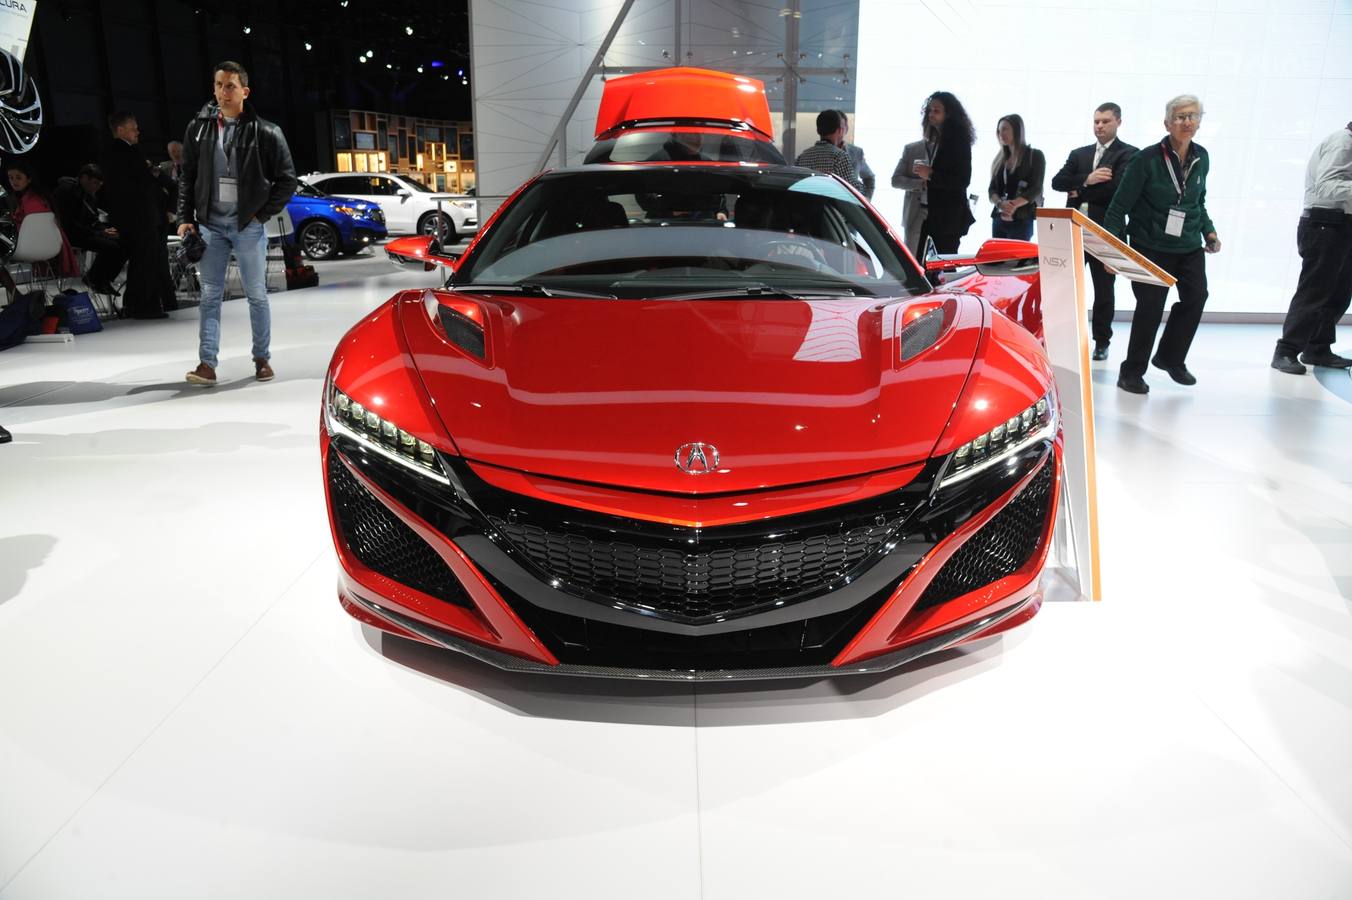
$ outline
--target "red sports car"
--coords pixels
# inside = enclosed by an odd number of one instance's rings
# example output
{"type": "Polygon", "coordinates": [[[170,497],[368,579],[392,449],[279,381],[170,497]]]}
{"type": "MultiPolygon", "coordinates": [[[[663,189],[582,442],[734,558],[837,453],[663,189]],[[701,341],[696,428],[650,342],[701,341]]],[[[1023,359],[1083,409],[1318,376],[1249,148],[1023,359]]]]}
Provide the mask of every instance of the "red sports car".
{"type": "Polygon", "coordinates": [[[443,259],[431,237],[409,238],[388,246],[391,255],[420,267],[441,262],[451,271],[442,288],[400,292],[356,325],[337,347],[325,386],[321,446],[332,532],[341,563],[340,600],[354,617],[392,633],[456,650],[503,668],[538,672],[680,680],[792,677],[885,670],[930,652],[989,636],[1031,618],[1040,603],[1038,581],[1054,523],[1061,467],[1053,375],[1038,338],[1035,249],[1019,242],[991,242],[979,255],[980,269],[936,289],[879,215],[842,180],[807,170],[739,161],[592,165],[544,173],[505,203],[459,260],[443,259]]]}

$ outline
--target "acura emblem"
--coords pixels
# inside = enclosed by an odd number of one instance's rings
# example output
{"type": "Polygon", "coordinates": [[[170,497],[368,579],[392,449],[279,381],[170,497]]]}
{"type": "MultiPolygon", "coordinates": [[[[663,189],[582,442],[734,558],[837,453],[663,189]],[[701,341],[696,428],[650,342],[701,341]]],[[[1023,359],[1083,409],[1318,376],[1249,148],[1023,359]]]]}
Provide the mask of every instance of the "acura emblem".
{"type": "Polygon", "coordinates": [[[675,461],[677,468],[688,474],[695,475],[707,474],[716,470],[719,465],[719,454],[717,448],[710,444],[702,443],[688,443],[680,446],[675,452],[675,461]]]}

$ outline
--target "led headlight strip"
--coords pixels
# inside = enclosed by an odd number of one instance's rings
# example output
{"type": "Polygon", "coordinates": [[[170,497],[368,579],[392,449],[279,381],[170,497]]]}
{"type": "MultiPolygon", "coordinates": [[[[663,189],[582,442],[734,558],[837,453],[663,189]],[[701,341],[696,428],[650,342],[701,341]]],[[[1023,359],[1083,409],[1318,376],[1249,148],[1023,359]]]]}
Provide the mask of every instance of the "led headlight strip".
{"type": "Polygon", "coordinates": [[[336,387],[331,387],[326,408],[326,418],[330,433],[342,433],[357,440],[364,447],[374,450],[389,459],[443,484],[449,484],[432,445],[419,439],[350,398],[336,387]]]}
{"type": "Polygon", "coordinates": [[[1050,392],[1033,405],[987,432],[964,444],[951,454],[940,481],[941,487],[963,480],[1007,460],[1034,443],[1054,437],[1057,425],[1057,413],[1052,393],[1050,392]]]}

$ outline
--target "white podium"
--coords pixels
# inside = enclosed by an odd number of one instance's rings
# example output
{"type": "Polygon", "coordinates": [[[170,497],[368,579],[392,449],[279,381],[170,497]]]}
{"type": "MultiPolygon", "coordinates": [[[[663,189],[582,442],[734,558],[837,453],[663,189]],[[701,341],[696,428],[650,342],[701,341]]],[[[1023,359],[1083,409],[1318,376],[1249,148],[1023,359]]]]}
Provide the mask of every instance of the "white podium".
{"type": "Polygon", "coordinates": [[[1055,374],[1062,418],[1064,477],[1062,483],[1062,507],[1066,512],[1079,590],[1083,596],[1096,601],[1102,598],[1099,557],[1093,404],[1086,291],[1085,253],[1093,256],[1129,280],[1169,287],[1177,280],[1077,210],[1071,209],[1039,209],[1036,214],[1043,327],[1046,349],[1055,374]]]}

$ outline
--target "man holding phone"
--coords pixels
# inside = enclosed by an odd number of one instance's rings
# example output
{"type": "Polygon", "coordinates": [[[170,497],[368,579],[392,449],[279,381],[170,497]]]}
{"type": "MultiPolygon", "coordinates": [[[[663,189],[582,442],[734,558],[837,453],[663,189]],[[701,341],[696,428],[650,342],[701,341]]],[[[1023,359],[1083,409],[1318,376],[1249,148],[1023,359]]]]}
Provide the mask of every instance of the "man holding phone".
{"type": "MultiPolygon", "coordinates": [[[[1052,189],[1067,193],[1067,207],[1078,209],[1094,222],[1102,224],[1127,162],[1138,152],[1138,148],[1116,139],[1121,122],[1121,108],[1117,103],[1107,102],[1096,108],[1093,118],[1094,143],[1072,150],[1064,166],[1052,179],[1052,189]]],[[[1111,324],[1115,309],[1115,275],[1107,270],[1101,262],[1089,255],[1087,259],[1094,289],[1091,324],[1094,343],[1093,360],[1106,360],[1112,333],[1111,324]]]]}

